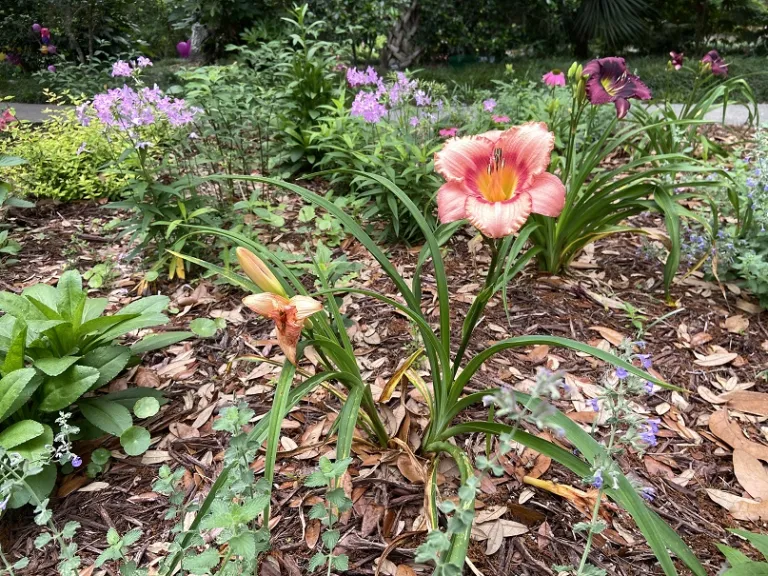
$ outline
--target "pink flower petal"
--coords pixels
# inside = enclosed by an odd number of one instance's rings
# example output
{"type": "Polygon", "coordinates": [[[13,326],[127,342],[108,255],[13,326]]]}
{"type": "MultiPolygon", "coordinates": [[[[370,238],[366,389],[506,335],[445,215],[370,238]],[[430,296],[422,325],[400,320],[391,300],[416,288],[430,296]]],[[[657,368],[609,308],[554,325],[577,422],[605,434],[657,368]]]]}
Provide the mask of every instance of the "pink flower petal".
{"type": "Polygon", "coordinates": [[[479,136],[487,139],[495,144],[504,133],[504,131],[500,130],[491,130],[484,133],[479,135],[479,136]]]}
{"type": "Polygon", "coordinates": [[[442,150],[435,155],[435,170],[448,180],[462,180],[469,171],[473,172],[486,169],[493,147],[493,142],[482,136],[472,136],[470,137],[454,138],[447,141],[442,150]]]}
{"type": "Polygon", "coordinates": [[[566,191],[562,181],[556,176],[547,172],[535,176],[532,180],[531,185],[527,192],[530,196],[532,201],[532,212],[548,216],[555,217],[559,215],[564,207],[566,191]]]}
{"type": "Polygon", "coordinates": [[[447,181],[438,191],[437,199],[438,211],[438,216],[441,223],[448,223],[466,218],[465,203],[469,192],[461,182],[455,181],[447,181]]]}
{"type": "Polygon", "coordinates": [[[517,232],[525,223],[532,210],[532,201],[530,195],[526,192],[522,192],[509,200],[501,202],[489,202],[484,199],[471,196],[467,197],[466,202],[467,217],[472,225],[482,232],[486,236],[492,238],[501,238],[517,232]]]}
{"type": "Polygon", "coordinates": [[[497,144],[502,150],[505,161],[513,166],[518,179],[518,189],[527,189],[533,177],[546,171],[550,161],[550,156],[554,146],[554,134],[548,131],[546,123],[540,122],[531,122],[510,129],[504,132],[497,144]]]}

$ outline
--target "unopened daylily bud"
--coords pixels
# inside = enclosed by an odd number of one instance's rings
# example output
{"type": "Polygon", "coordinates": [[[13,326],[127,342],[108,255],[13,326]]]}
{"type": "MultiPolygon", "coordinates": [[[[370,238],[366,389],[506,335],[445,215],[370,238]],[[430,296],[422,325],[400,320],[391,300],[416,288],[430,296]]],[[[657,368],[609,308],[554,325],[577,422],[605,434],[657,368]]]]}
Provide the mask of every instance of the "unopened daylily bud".
{"type": "Polygon", "coordinates": [[[579,102],[583,102],[586,98],[586,81],[584,76],[580,76],[578,80],[576,91],[576,97],[579,102]]]}
{"type": "Polygon", "coordinates": [[[569,79],[573,79],[575,75],[577,70],[578,64],[577,62],[574,62],[570,67],[567,73],[567,75],[569,79]]]}
{"type": "Polygon", "coordinates": [[[279,281],[270,270],[266,264],[257,256],[248,250],[242,247],[237,247],[236,252],[238,260],[245,273],[259,288],[265,292],[280,295],[285,297],[287,295],[279,281]]]}

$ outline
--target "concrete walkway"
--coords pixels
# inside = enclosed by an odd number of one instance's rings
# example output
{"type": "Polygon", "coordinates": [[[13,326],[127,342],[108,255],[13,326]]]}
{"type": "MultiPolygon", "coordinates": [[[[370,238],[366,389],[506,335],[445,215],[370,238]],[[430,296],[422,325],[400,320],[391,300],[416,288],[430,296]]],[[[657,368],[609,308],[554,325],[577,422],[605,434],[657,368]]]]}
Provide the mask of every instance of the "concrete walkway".
{"type": "MultiPolygon", "coordinates": [[[[53,109],[63,110],[73,108],[69,106],[53,106],[46,104],[36,104],[4,103],[5,106],[9,106],[15,109],[17,118],[34,122],[41,122],[48,118],[52,112],[46,112],[46,110],[53,109]]],[[[727,107],[726,116],[726,125],[740,126],[746,124],[748,117],[747,109],[741,105],[731,105],[727,107]]],[[[722,118],[722,108],[717,108],[710,111],[705,118],[714,122],[720,122],[722,118]]],[[[758,104],[758,106],[761,123],[768,122],[768,103],[758,104]]],[[[679,112],[682,108],[682,104],[673,104],[674,109],[679,112]]],[[[638,105],[636,101],[633,101],[633,105],[638,105]]]]}

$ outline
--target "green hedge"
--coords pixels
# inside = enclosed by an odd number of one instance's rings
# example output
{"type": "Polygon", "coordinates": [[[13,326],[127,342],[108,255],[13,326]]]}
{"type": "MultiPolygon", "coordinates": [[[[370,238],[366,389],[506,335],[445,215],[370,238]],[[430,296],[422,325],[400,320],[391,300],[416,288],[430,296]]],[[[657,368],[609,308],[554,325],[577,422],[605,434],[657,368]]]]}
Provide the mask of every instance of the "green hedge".
{"type": "MultiPolygon", "coordinates": [[[[689,93],[693,85],[692,75],[684,72],[667,72],[667,58],[656,56],[644,56],[642,57],[627,57],[628,66],[650,87],[655,97],[660,98],[666,96],[674,101],[683,101],[689,93]]],[[[445,83],[450,87],[454,82],[478,89],[489,89],[493,87],[493,79],[503,79],[505,71],[505,63],[485,63],[475,62],[454,65],[428,66],[421,70],[420,77],[445,83]]],[[[748,80],[754,91],[756,99],[760,102],[768,102],[768,58],[762,57],[728,56],[723,57],[729,64],[730,75],[749,75],[748,80]]],[[[556,57],[552,58],[533,58],[517,59],[510,61],[518,78],[538,81],[546,71],[557,68],[567,70],[573,61],[571,57],[556,57]]]]}

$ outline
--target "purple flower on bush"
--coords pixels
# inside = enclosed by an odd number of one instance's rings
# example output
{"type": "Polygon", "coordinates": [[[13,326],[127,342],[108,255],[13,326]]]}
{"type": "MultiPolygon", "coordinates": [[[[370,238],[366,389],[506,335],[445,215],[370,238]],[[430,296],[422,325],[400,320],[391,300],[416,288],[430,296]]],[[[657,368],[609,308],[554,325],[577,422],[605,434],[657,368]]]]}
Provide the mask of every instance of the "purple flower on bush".
{"type": "Polygon", "coordinates": [[[34,23],[31,28],[32,28],[32,30],[35,34],[39,34],[42,28],[40,24],[38,23],[34,23]]]}
{"type": "Polygon", "coordinates": [[[82,464],[82,460],[80,456],[74,455],[71,461],[72,467],[76,468],[80,467],[82,464]]]}
{"type": "Polygon", "coordinates": [[[128,77],[132,75],[132,69],[129,63],[121,60],[119,60],[113,64],[111,76],[114,77],[128,77]]]}
{"type": "Polygon", "coordinates": [[[418,117],[416,116],[412,116],[409,121],[409,123],[412,127],[416,127],[419,125],[420,121],[418,117]]]}
{"type": "Polygon", "coordinates": [[[710,50],[701,60],[701,62],[705,68],[709,68],[714,75],[726,77],[728,74],[728,66],[716,50],[710,50]]]}
{"type": "Polygon", "coordinates": [[[365,72],[352,68],[347,69],[346,77],[350,86],[355,87],[357,86],[379,84],[380,79],[374,68],[369,66],[365,72]]]}
{"type": "Polygon", "coordinates": [[[483,106],[485,111],[490,113],[493,112],[497,105],[497,103],[493,98],[483,101],[483,106]]]}
{"type": "Polygon", "coordinates": [[[658,433],[659,425],[659,419],[651,419],[647,421],[646,426],[640,433],[640,437],[641,441],[649,446],[657,446],[657,441],[656,434],[658,433]]]}
{"type": "Polygon", "coordinates": [[[414,98],[416,105],[420,107],[427,106],[431,103],[431,98],[422,90],[418,90],[414,92],[414,98]]]}
{"type": "Polygon", "coordinates": [[[152,61],[148,58],[143,56],[139,56],[137,60],[137,64],[138,68],[144,68],[153,66],[153,65],[152,61]]]}
{"type": "Polygon", "coordinates": [[[190,41],[180,41],[176,46],[177,53],[180,58],[185,59],[189,58],[191,50],[191,45],[190,41]]]}
{"type": "Polygon", "coordinates": [[[651,368],[652,366],[651,354],[638,354],[637,357],[640,358],[642,367],[647,370],[651,368]]]}
{"type": "Polygon", "coordinates": [[[618,119],[625,117],[630,107],[629,99],[633,98],[647,100],[651,98],[651,92],[639,77],[628,72],[624,58],[608,57],[600,59],[593,60],[586,65],[583,70],[584,74],[589,76],[586,85],[586,91],[589,101],[595,105],[614,103],[616,108],[618,119]]]}
{"type": "Polygon", "coordinates": [[[593,475],[591,481],[592,486],[598,489],[602,488],[604,482],[602,474],[602,470],[598,469],[593,475]]]}
{"type": "Polygon", "coordinates": [[[387,108],[378,101],[375,94],[363,91],[357,94],[351,108],[351,115],[362,117],[366,122],[373,123],[378,123],[387,113],[387,108]]]}
{"type": "Polygon", "coordinates": [[[615,374],[618,379],[622,380],[626,378],[627,378],[628,374],[627,370],[622,367],[620,367],[616,369],[615,374]]]}

